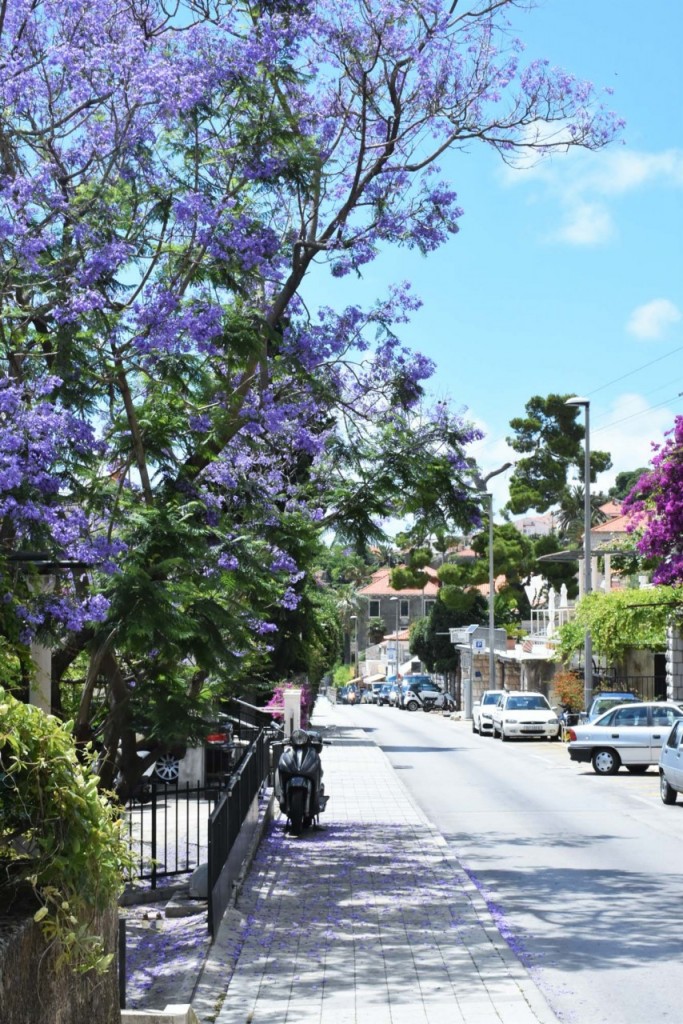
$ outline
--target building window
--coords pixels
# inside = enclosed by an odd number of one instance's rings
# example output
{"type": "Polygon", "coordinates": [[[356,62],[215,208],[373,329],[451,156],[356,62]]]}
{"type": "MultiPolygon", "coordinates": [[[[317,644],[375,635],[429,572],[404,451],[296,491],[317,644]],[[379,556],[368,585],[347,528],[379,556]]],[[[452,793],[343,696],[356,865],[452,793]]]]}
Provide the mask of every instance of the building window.
{"type": "Polygon", "coordinates": [[[429,615],[436,602],[434,599],[430,599],[425,600],[424,609],[425,616],[429,615]]]}
{"type": "Polygon", "coordinates": [[[400,599],[400,609],[399,613],[402,620],[406,620],[409,619],[409,610],[410,604],[407,599],[400,599]]]}
{"type": "Polygon", "coordinates": [[[376,618],[380,617],[380,604],[379,600],[371,600],[369,603],[369,618],[376,618]]]}

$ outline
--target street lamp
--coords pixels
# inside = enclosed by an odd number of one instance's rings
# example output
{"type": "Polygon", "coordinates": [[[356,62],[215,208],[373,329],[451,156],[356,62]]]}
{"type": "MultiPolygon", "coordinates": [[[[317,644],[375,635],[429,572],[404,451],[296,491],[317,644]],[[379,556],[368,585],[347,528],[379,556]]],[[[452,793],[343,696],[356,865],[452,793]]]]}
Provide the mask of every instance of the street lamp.
{"type": "Polygon", "coordinates": [[[399,670],[399,621],[400,601],[398,597],[391,597],[390,602],[396,602],[396,616],[395,639],[396,675],[396,679],[398,682],[399,670]]]}
{"type": "Polygon", "coordinates": [[[493,495],[490,491],[487,495],[488,499],[489,527],[489,607],[488,623],[489,639],[489,689],[496,689],[495,630],[495,611],[494,607],[495,593],[494,559],[493,540],[493,495]]]}
{"type": "Polygon", "coordinates": [[[488,533],[489,561],[489,604],[488,627],[489,636],[488,640],[489,652],[489,689],[496,689],[495,628],[495,611],[494,607],[495,593],[494,559],[493,548],[493,493],[486,491],[486,483],[492,478],[506,471],[512,464],[508,462],[497,469],[492,471],[482,478],[476,471],[472,474],[478,490],[482,497],[487,499],[489,516],[488,533]]]}
{"type": "Polygon", "coordinates": [[[358,660],[358,617],[354,614],[349,617],[354,624],[354,636],[352,656],[352,660],[357,676],[358,660]]]}
{"type": "MultiPolygon", "coordinates": [[[[592,591],[591,564],[591,524],[590,471],[590,402],[587,398],[575,397],[565,401],[567,406],[584,408],[585,420],[584,460],[584,596],[592,591]]],[[[590,631],[586,628],[584,642],[584,699],[586,711],[590,706],[592,695],[592,643],[590,631]]]]}

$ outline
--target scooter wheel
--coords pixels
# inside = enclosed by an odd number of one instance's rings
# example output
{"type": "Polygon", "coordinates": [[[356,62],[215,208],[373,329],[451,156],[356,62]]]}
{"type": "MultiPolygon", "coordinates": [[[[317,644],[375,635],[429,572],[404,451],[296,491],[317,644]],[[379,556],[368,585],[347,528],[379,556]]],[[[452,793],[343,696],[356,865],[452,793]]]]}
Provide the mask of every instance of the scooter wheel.
{"type": "Polygon", "coordinates": [[[305,795],[303,790],[297,789],[290,794],[290,811],[289,815],[292,835],[300,836],[303,830],[304,824],[304,815],[305,795]]]}

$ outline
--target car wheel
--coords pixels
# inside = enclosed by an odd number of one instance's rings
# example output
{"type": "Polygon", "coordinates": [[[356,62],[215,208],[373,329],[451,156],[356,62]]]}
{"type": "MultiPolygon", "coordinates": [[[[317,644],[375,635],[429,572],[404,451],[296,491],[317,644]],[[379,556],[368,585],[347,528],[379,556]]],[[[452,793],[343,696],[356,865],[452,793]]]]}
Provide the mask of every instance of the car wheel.
{"type": "Polygon", "coordinates": [[[418,705],[417,701],[413,700],[410,700],[407,705],[407,709],[412,712],[416,711],[418,709],[418,705]]]}
{"type": "Polygon", "coordinates": [[[649,765],[626,765],[627,769],[630,773],[635,774],[643,774],[648,771],[649,765]]]}
{"type": "Polygon", "coordinates": [[[494,724],[492,727],[492,734],[493,738],[499,738],[500,734],[498,730],[494,724]]]}
{"type": "Polygon", "coordinates": [[[165,783],[170,783],[177,782],[179,777],[179,759],[171,754],[166,754],[158,758],[155,765],[155,774],[158,779],[165,783]]]}
{"type": "Polygon", "coordinates": [[[500,735],[501,741],[505,742],[509,740],[509,738],[505,731],[504,725],[501,725],[500,735]]]}
{"type": "Polygon", "coordinates": [[[592,758],[592,763],[594,770],[597,774],[608,775],[612,775],[617,773],[621,764],[619,756],[614,750],[605,748],[595,751],[592,758]]]}
{"type": "Polygon", "coordinates": [[[472,721],[472,732],[477,734],[478,730],[476,727],[474,719],[472,721]]]}
{"type": "Polygon", "coordinates": [[[664,774],[660,774],[660,793],[663,804],[672,805],[677,801],[677,791],[672,788],[667,781],[664,774]]]}

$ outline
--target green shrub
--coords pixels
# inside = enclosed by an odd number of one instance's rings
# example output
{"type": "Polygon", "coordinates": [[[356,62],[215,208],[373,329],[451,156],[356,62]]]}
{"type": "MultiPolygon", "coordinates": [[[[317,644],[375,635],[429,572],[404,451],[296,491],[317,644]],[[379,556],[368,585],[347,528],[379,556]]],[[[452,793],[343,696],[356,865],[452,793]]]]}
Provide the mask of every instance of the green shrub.
{"type": "Polygon", "coordinates": [[[101,938],[94,932],[94,916],[112,905],[122,890],[124,868],[130,867],[130,857],[122,833],[120,814],[98,790],[98,777],[92,772],[90,754],[78,752],[71,735],[71,723],[62,723],[34,706],[23,704],[0,687],[0,888],[30,886],[40,906],[33,918],[39,923],[47,940],[58,945],[57,965],[69,964],[76,970],[106,971],[114,954],[105,955],[101,938]]]}
{"type": "Polygon", "coordinates": [[[584,679],[568,669],[555,672],[552,683],[556,699],[558,703],[574,712],[585,710],[584,693],[584,679]]]}

